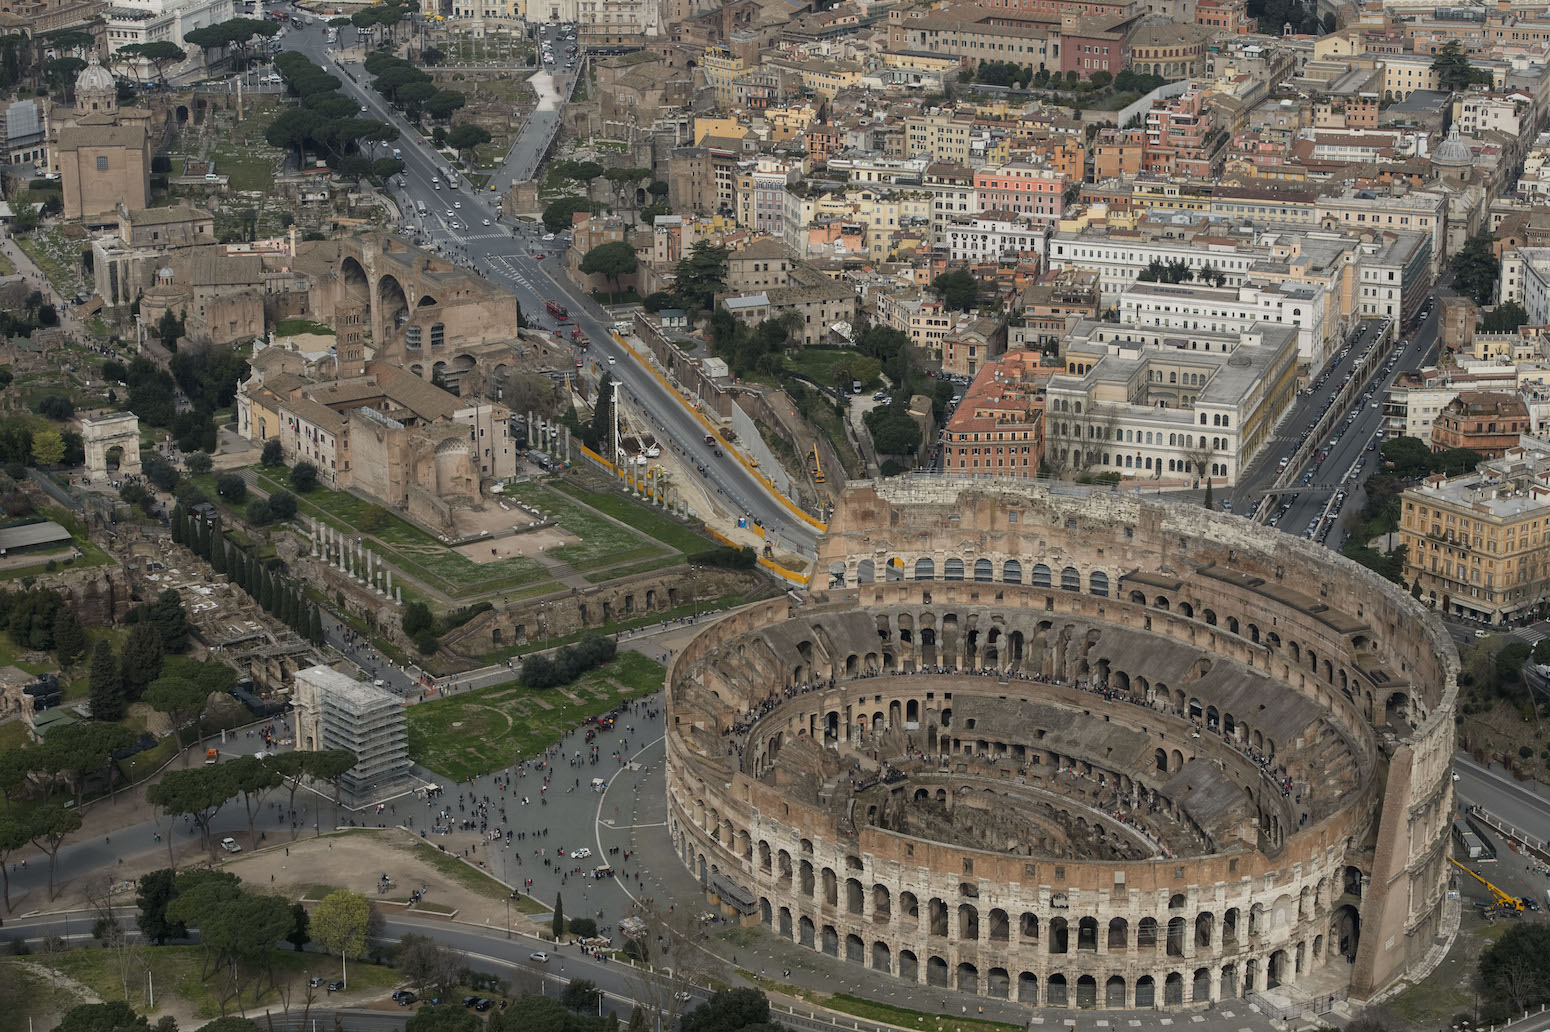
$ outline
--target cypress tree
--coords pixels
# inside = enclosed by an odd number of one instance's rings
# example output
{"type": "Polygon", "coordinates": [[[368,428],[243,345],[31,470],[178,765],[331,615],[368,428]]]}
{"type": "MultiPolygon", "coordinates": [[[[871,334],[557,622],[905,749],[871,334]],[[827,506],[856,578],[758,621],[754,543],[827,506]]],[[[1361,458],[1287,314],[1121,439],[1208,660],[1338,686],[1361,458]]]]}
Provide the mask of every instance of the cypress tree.
{"type": "Polygon", "coordinates": [[[198,533],[195,550],[201,557],[208,559],[210,555],[211,529],[209,520],[199,519],[198,524],[198,533]]]}
{"type": "Polygon", "coordinates": [[[55,652],[62,666],[70,667],[87,653],[88,644],[73,606],[68,602],[61,602],[55,613],[53,631],[55,652]]]}
{"type": "Polygon", "coordinates": [[[186,513],[180,502],[175,507],[171,516],[170,523],[172,541],[176,544],[184,544],[186,539],[186,513]]]}
{"type": "Polygon", "coordinates": [[[106,639],[98,642],[91,661],[89,677],[89,698],[94,719],[101,721],[112,721],[122,719],[127,707],[118,665],[111,645],[106,639]]]}
{"type": "Polygon", "coordinates": [[[317,606],[312,606],[310,611],[309,626],[307,637],[314,645],[323,645],[324,637],[320,612],[317,606]]]}
{"type": "Polygon", "coordinates": [[[226,573],[228,569],[227,547],[223,538],[217,538],[212,543],[212,553],[211,562],[213,570],[216,574],[226,573]]]}
{"type": "Polygon", "coordinates": [[[557,891],[556,900],[553,912],[552,925],[552,933],[556,941],[560,940],[565,930],[565,924],[561,894],[557,891]]]}
{"type": "Polygon", "coordinates": [[[267,571],[261,568],[259,573],[260,581],[260,594],[258,600],[260,605],[267,612],[274,613],[275,604],[273,578],[267,571]]]}

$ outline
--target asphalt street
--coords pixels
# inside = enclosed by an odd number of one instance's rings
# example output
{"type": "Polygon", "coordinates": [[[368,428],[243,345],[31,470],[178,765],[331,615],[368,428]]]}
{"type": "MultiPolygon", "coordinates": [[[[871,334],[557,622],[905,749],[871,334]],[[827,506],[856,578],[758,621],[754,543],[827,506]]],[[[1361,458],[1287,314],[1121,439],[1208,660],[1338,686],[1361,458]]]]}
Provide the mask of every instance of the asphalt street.
{"type": "MultiPolygon", "coordinates": [[[[399,127],[400,140],[379,149],[378,157],[397,149],[406,165],[404,188],[393,187],[405,235],[513,291],[531,326],[552,333],[557,326],[544,307],[552,299],[570,311],[563,333],[567,341],[574,326],[589,340],[578,353],[588,374],[612,373],[653,425],[659,439],[671,444],[693,464],[706,467],[706,477],[728,510],[762,519],[772,545],[808,557],[816,557],[817,530],[790,512],[765,484],[731,455],[719,454],[720,443],[706,444],[704,428],[678,395],[620,348],[609,333],[617,319],[592,299],[575,288],[563,274],[564,236],[548,241],[541,223],[501,221],[497,195],[478,192],[459,176],[455,189],[448,186],[441,169],[448,164],[395,110],[365,85],[370,80],[357,65],[341,76],[343,91],[363,105],[370,115],[399,127]],[[422,202],[427,215],[417,214],[422,202]]],[[[319,23],[288,31],[282,43],[326,67],[335,67],[319,23]]],[[[525,127],[506,162],[524,168],[541,156],[542,122],[533,134],[525,127]]],[[[571,87],[562,64],[558,71],[567,91],[571,87]]],[[[507,174],[496,185],[509,186],[507,174]]]]}

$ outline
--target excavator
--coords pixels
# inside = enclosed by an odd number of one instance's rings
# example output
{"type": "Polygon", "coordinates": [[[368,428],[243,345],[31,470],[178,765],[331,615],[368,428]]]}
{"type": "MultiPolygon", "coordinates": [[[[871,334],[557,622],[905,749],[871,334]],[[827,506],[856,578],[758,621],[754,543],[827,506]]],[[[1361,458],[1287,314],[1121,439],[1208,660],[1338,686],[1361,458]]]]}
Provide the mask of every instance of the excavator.
{"type": "Polygon", "coordinates": [[[1478,873],[1449,856],[1450,862],[1482,884],[1490,893],[1494,900],[1493,907],[1499,911],[1509,911],[1520,915],[1524,908],[1523,904],[1518,898],[1511,895],[1493,884],[1478,873]]]}

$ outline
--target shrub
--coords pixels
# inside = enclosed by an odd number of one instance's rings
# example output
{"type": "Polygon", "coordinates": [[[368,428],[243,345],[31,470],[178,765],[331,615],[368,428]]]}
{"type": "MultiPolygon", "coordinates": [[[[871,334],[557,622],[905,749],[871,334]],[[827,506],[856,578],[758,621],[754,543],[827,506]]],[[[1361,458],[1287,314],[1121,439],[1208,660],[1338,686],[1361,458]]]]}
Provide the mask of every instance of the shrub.
{"type": "Polygon", "coordinates": [[[296,490],[302,493],[307,493],[311,491],[317,486],[318,476],[317,466],[309,462],[298,462],[292,469],[290,473],[290,483],[296,490]]]}
{"type": "Polygon", "coordinates": [[[216,484],[217,494],[224,500],[234,505],[239,504],[245,500],[247,495],[247,486],[245,480],[237,473],[225,473],[218,478],[216,484]]]}
{"type": "Polygon", "coordinates": [[[282,521],[292,519],[297,513],[297,502],[295,496],[286,491],[281,490],[273,493],[268,500],[268,507],[271,519],[282,521]]]}

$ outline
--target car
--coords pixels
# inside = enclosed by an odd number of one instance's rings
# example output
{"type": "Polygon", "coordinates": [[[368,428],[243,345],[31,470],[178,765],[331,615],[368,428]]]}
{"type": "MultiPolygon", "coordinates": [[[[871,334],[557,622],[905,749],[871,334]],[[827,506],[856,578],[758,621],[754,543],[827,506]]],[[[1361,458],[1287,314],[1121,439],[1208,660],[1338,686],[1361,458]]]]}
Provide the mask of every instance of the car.
{"type": "Polygon", "coordinates": [[[463,998],[462,1003],[463,1007],[473,1007],[478,1002],[479,998],[471,995],[463,998]]]}
{"type": "Polygon", "coordinates": [[[1484,638],[1490,635],[1488,631],[1481,629],[1476,629],[1473,633],[1475,638],[1484,638]]]}
{"type": "Polygon", "coordinates": [[[570,857],[573,859],[583,859],[588,858],[592,855],[592,851],[588,847],[583,847],[572,852],[570,857]]]}
{"type": "Polygon", "coordinates": [[[346,987],[346,983],[342,980],[333,980],[328,983],[326,988],[329,993],[340,991],[344,991],[346,987]]]}
{"type": "Polygon", "coordinates": [[[616,360],[614,356],[610,355],[607,360],[608,364],[612,365],[616,364],[616,360]]]}
{"type": "Polygon", "coordinates": [[[445,217],[450,219],[454,217],[454,213],[451,209],[445,210],[445,217]]]}
{"type": "Polygon", "coordinates": [[[308,981],[309,987],[314,988],[322,987],[325,983],[325,979],[321,977],[311,977],[308,981]]]}
{"type": "Polygon", "coordinates": [[[222,848],[229,854],[241,853],[241,846],[236,842],[234,838],[228,836],[222,839],[221,844],[222,848]]]}
{"type": "Polygon", "coordinates": [[[368,107],[363,104],[360,108],[360,113],[364,114],[368,113],[368,107]]]}
{"type": "Polygon", "coordinates": [[[454,209],[461,209],[461,201],[454,201],[454,209]]]}
{"type": "Polygon", "coordinates": [[[1537,900],[1528,896],[1520,897],[1520,901],[1526,910],[1536,912],[1541,909],[1540,905],[1537,900]]]}
{"type": "Polygon", "coordinates": [[[541,951],[536,951],[529,954],[529,960],[538,963],[547,963],[549,959],[549,953],[541,951]]]}
{"type": "Polygon", "coordinates": [[[473,1009],[479,1012],[489,1011],[493,1005],[493,1001],[487,998],[480,998],[474,1005],[473,1009]]]}
{"type": "Polygon", "coordinates": [[[391,995],[394,1002],[401,1006],[410,1006],[417,1002],[418,998],[414,992],[407,990],[397,990],[391,995]]]}
{"type": "Polygon", "coordinates": [[[556,237],[554,233],[545,233],[542,237],[543,241],[547,242],[555,240],[556,237]]]}
{"type": "Polygon", "coordinates": [[[491,225],[491,221],[487,218],[486,218],[481,221],[483,226],[487,227],[491,225]]]}
{"type": "Polygon", "coordinates": [[[544,252],[537,252],[534,256],[536,260],[544,260],[545,256],[544,252]]]}

